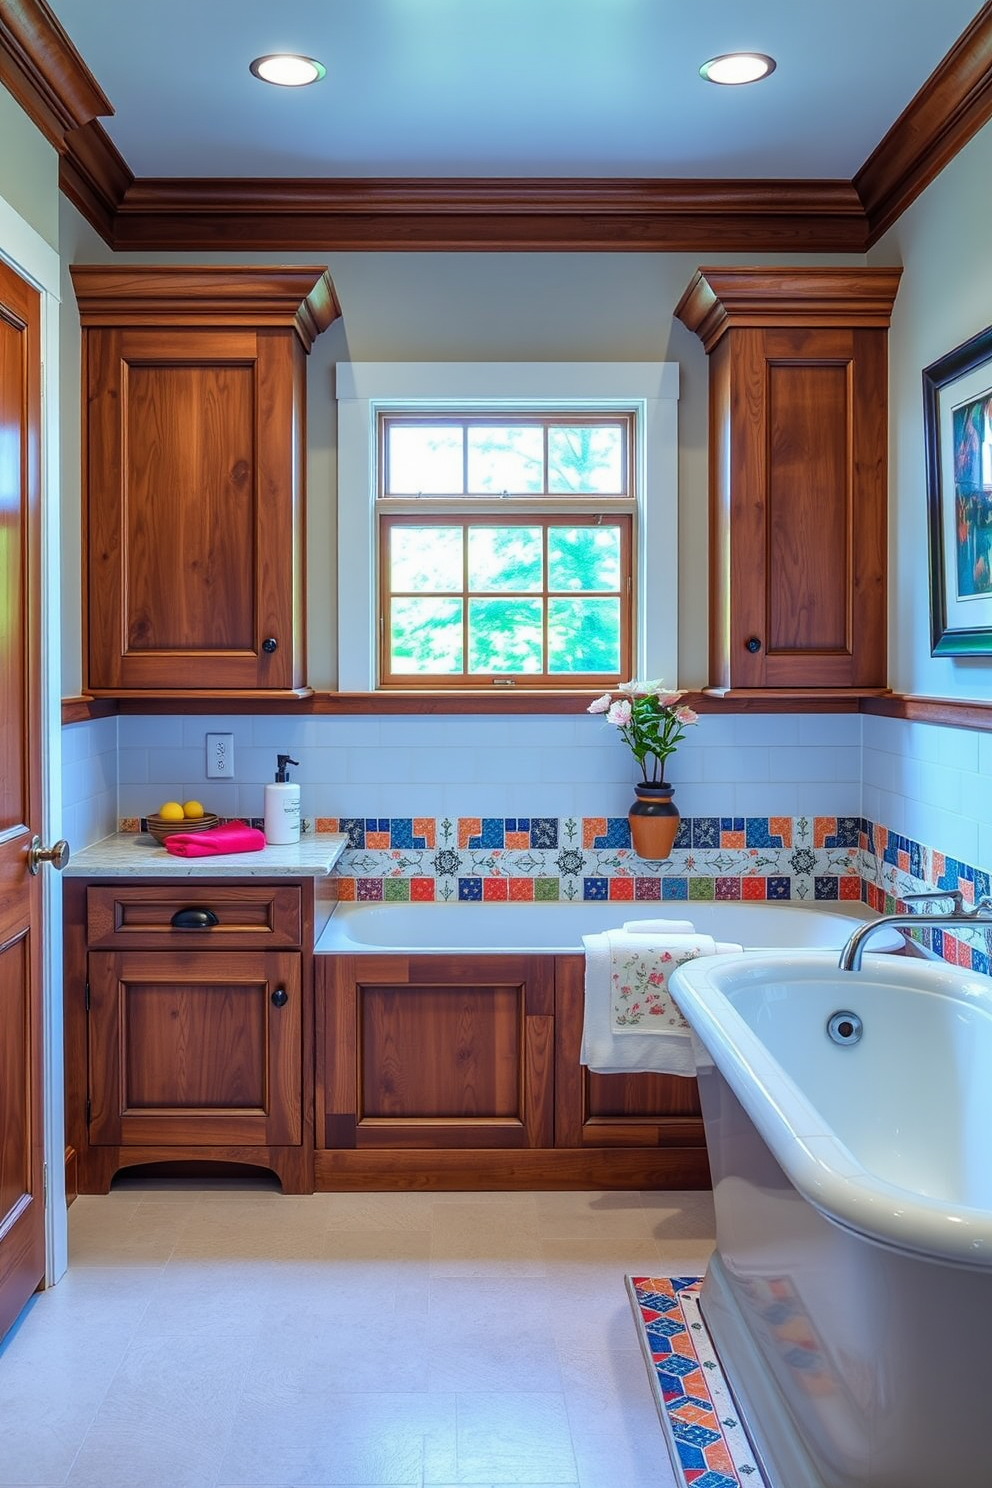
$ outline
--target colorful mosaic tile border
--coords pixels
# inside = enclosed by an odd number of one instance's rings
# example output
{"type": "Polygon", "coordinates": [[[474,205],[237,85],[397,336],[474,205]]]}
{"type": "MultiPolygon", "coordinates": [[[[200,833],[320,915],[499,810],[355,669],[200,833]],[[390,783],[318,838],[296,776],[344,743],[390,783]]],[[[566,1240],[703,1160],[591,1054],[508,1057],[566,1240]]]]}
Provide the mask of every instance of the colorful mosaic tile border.
{"type": "MultiPolygon", "coordinates": [[[[907,894],[960,892],[966,905],[972,905],[992,891],[992,875],[869,821],[862,822],[860,864],[864,901],[880,914],[891,914],[908,908],[904,901],[907,894]]],[[[952,964],[988,975],[992,966],[992,929],[978,926],[945,930],[925,927],[913,932],[913,938],[931,954],[952,964]]],[[[950,906],[937,902],[933,907],[938,910],[950,906]]]]}
{"type": "Polygon", "coordinates": [[[670,1455],[681,1488],[763,1488],[768,1486],[743,1426],[732,1395],[699,1310],[699,1277],[626,1277],[626,1284],[640,1343],[670,1455]]]}
{"type": "Polygon", "coordinates": [[[861,900],[862,891],[858,856],[862,821],[856,818],[683,818],[670,859],[660,862],[644,861],[632,851],[628,818],[595,817],[539,818],[317,818],[316,830],[345,832],[350,842],[337,867],[339,899],[411,902],[785,900],[861,900]]]}

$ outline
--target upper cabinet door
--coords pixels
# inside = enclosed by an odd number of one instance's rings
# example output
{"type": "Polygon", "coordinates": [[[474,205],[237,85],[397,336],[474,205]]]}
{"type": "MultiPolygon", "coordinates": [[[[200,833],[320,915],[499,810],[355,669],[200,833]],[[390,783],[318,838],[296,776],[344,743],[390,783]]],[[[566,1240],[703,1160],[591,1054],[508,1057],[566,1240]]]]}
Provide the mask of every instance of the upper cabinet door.
{"type": "Polygon", "coordinates": [[[305,686],[304,562],[305,359],[314,335],[338,313],[333,293],[324,271],[107,267],[73,269],[83,326],[86,688],[94,694],[221,694],[302,691],[305,686]]]}
{"type": "Polygon", "coordinates": [[[877,690],[886,688],[887,330],[899,269],[700,269],[675,312],[702,339],[710,360],[710,685],[721,690],[877,690]]]}

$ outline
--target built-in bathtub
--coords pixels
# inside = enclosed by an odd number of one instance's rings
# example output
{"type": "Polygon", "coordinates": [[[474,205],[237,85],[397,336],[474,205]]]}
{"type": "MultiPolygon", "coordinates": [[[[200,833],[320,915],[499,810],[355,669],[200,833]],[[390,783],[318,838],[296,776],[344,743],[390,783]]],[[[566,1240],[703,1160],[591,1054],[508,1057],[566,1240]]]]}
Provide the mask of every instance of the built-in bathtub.
{"type": "MultiPolygon", "coordinates": [[[[829,906],[753,901],[682,901],[639,903],[581,901],[534,903],[338,903],[317,944],[317,953],[371,954],[380,952],[497,954],[514,951],[555,954],[582,953],[582,935],[619,928],[625,921],[688,918],[697,930],[721,940],[739,943],[746,948],[841,947],[859,921],[878,917],[862,903],[830,902],[829,906]]],[[[897,932],[889,932],[887,940],[872,940],[873,949],[894,949],[903,943],[897,932]]]]}
{"type": "Polygon", "coordinates": [[[868,955],[860,972],[842,972],[827,952],[712,958],[679,968],[671,980],[674,994],[693,1031],[698,1082],[715,1199],[718,1240],[702,1286],[701,1310],[772,1488],[927,1488],[990,1482],[988,1350],[992,1321],[992,979],[938,962],[868,955]]]}
{"type": "Polygon", "coordinates": [[[861,921],[878,917],[861,904],[817,906],[759,902],[401,903],[339,902],[316,942],[315,1009],[318,1187],[683,1189],[709,1186],[704,1137],[694,1081],[670,1073],[595,1073],[582,1064],[586,969],[582,937],[637,919],[688,918],[715,939],[755,947],[841,946],[861,921]]]}

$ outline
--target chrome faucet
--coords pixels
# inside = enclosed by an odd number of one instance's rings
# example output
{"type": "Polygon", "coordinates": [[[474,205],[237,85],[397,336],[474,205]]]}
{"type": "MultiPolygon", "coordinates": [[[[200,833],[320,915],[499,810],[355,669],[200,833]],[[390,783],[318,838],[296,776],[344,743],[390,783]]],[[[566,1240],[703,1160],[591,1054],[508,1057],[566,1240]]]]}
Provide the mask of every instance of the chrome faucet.
{"type": "Polygon", "coordinates": [[[887,915],[858,926],[841,951],[838,968],[843,971],[860,971],[865,943],[878,930],[886,926],[908,928],[923,926],[941,928],[961,928],[979,925],[992,925],[992,896],[983,896],[971,907],[966,906],[960,890],[910,894],[901,896],[905,903],[950,900],[953,906],[951,911],[923,913],[904,912],[887,915]]]}

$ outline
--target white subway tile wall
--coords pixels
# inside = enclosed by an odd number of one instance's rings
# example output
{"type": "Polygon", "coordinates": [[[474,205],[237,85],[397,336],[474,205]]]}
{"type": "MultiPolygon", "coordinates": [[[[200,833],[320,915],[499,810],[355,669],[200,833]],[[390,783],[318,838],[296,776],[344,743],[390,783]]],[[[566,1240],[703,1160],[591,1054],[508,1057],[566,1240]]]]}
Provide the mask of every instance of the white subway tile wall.
{"type": "Polygon", "coordinates": [[[74,853],[117,831],[119,782],[118,717],[108,717],[69,725],[62,729],[62,833],[74,853]]]}
{"type": "Polygon", "coordinates": [[[866,716],[863,720],[863,816],[886,825],[890,831],[938,849],[947,856],[986,870],[992,867],[992,736],[978,732],[902,720],[866,716]]]}
{"type": "MultiPolygon", "coordinates": [[[[637,773],[626,747],[601,717],[587,715],[506,717],[376,715],[295,719],[268,715],[253,717],[216,714],[191,717],[119,717],[119,816],[145,816],[167,798],[184,799],[193,794],[218,815],[260,816],[264,785],[274,776],[277,752],[288,752],[301,763],[290,772],[300,782],[304,817],[405,816],[626,815],[637,773]],[[235,734],[236,780],[227,782],[206,781],[205,739],[209,731],[235,734]]],[[[861,718],[856,715],[703,716],[674,757],[668,770],[684,815],[861,815],[861,718]]]]}

